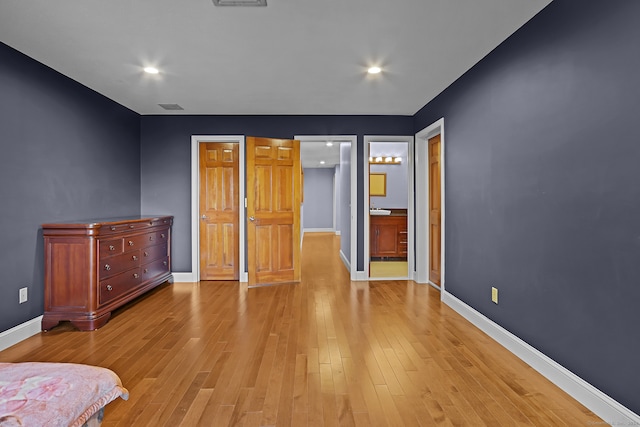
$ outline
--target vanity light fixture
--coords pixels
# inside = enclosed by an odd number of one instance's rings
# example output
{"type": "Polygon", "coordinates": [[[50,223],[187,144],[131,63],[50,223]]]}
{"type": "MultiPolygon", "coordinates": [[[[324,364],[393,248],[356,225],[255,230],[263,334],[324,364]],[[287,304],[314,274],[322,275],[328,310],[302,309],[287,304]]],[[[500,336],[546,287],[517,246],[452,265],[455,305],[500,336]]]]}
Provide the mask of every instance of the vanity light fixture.
{"type": "Polygon", "coordinates": [[[376,157],[369,157],[369,163],[372,164],[384,164],[391,165],[400,164],[402,163],[402,159],[401,157],[387,156],[378,156],[376,157]]]}
{"type": "Polygon", "coordinates": [[[148,66],[150,67],[144,67],[144,71],[149,74],[158,74],[159,72],[159,70],[157,68],[148,66]]]}
{"type": "Polygon", "coordinates": [[[332,147],[333,145],[333,143],[329,141],[329,142],[326,143],[327,148],[328,147],[332,147]]]}
{"type": "Polygon", "coordinates": [[[320,161],[319,163],[322,165],[326,164],[325,163],[325,161],[320,161]]]}

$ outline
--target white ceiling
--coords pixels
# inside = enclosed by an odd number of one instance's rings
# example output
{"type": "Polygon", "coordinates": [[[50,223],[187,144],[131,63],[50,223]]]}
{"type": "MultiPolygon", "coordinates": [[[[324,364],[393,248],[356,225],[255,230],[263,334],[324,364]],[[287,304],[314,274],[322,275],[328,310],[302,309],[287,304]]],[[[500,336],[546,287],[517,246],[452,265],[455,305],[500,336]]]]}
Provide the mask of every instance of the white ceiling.
{"type": "Polygon", "coordinates": [[[339,114],[412,115],[550,2],[545,0],[268,0],[268,7],[215,7],[211,0],[0,0],[0,41],[12,47],[141,114],[339,114]],[[364,70],[375,63],[385,70],[378,76],[368,76],[364,70]],[[164,111],[158,103],[178,103],[185,111],[164,111]],[[145,74],[141,69],[149,64],[158,67],[162,72],[155,76],[145,74]]]}

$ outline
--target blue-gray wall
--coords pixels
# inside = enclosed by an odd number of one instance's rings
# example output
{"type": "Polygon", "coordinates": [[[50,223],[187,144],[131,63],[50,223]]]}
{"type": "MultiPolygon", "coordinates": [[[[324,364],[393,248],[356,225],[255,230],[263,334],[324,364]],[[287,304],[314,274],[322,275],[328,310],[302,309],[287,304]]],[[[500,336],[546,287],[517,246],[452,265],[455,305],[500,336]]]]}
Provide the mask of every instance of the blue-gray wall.
{"type": "Polygon", "coordinates": [[[632,410],[640,414],[640,334],[640,108],[640,1],[619,0],[599,1],[555,0],[542,12],[414,116],[416,132],[440,118],[445,117],[446,193],[446,290],[632,410]],[[490,303],[490,286],[499,287],[500,305],[490,303]]]}
{"type": "Polygon", "coordinates": [[[334,168],[304,168],[304,201],[303,206],[304,210],[303,225],[303,229],[333,229],[333,212],[334,186],[333,182],[334,176],[334,168]]]}
{"type": "Polygon", "coordinates": [[[40,227],[42,223],[77,219],[140,214],[140,185],[139,116],[129,110],[14,50],[0,42],[0,147],[0,198],[2,202],[0,217],[0,270],[3,274],[0,290],[0,332],[42,315],[44,309],[43,242],[40,227]],[[28,287],[29,301],[18,305],[18,289],[28,287]]]}
{"type": "MultiPolygon", "coordinates": [[[[172,265],[175,272],[191,272],[191,135],[246,135],[279,138],[292,138],[296,135],[357,135],[359,156],[363,159],[363,136],[368,134],[377,135],[404,135],[413,133],[413,118],[409,116],[189,116],[141,116],[141,177],[142,193],[141,204],[143,213],[157,212],[174,215],[172,250],[172,265]]],[[[363,221],[364,209],[360,206],[358,237],[359,253],[358,262],[359,270],[363,269],[363,221]]],[[[362,181],[358,185],[358,194],[362,199],[363,185],[362,181]]],[[[363,163],[358,162],[358,174],[362,176],[363,163]]]]}

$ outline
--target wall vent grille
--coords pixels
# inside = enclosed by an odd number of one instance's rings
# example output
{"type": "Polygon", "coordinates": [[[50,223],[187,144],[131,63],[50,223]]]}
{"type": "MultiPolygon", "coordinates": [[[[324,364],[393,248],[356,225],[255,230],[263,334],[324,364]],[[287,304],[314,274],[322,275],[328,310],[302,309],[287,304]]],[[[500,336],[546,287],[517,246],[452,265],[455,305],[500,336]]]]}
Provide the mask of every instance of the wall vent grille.
{"type": "Polygon", "coordinates": [[[241,6],[239,7],[246,6],[267,6],[267,0],[213,0],[213,4],[216,6],[241,6]]]}
{"type": "Polygon", "coordinates": [[[161,107],[166,110],[184,110],[184,108],[177,104],[157,104],[161,107]]]}

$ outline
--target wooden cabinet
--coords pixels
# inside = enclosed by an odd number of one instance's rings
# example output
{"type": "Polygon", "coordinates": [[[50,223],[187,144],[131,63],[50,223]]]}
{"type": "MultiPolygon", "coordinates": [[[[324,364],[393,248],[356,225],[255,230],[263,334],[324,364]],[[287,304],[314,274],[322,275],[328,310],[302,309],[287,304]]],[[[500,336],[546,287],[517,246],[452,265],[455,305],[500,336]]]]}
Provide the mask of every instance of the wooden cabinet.
{"type": "Polygon", "coordinates": [[[407,217],[402,215],[378,216],[372,215],[370,218],[370,259],[390,258],[406,260],[407,256],[407,217]]]}
{"type": "Polygon", "coordinates": [[[42,322],[42,330],[49,330],[62,321],[69,321],[80,330],[94,330],[104,325],[108,320],[112,311],[158,285],[171,280],[171,228],[173,217],[169,216],[152,217],[148,216],[131,217],[49,224],[43,224],[45,260],[45,310],[42,322]]]}

